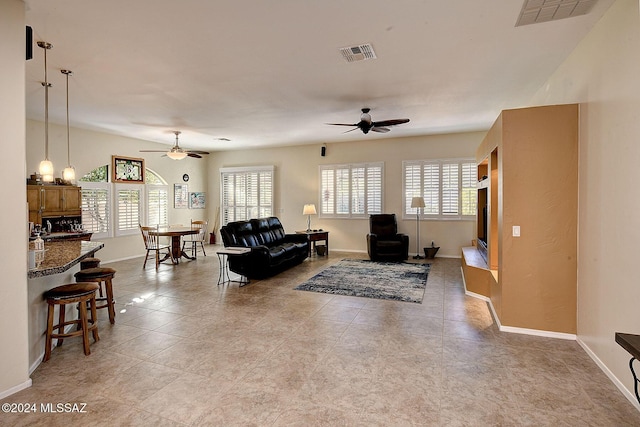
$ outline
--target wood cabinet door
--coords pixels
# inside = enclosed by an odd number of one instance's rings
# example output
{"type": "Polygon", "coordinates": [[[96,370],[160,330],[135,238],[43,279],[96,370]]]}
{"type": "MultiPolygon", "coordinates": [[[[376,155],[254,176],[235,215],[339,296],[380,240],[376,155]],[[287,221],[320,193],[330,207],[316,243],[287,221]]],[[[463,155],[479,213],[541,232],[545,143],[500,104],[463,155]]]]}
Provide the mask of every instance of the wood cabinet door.
{"type": "Polygon", "coordinates": [[[43,195],[43,212],[58,212],[63,210],[63,201],[62,192],[60,188],[55,187],[43,187],[44,190],[43,195]]]}
{"type": "Polygon", "coordinates": [[[63,208],[65,210],[77,210],[81,208],[81,196],[80,187],[67,187],[63,189],[63,199],[64,203],[63,208]]]}
{"type": "Polygon", "coordinates": [[[42,187],[35,185],[27,185],[27,196],[28,208],[30,212],[35,211],[39,211],[41,208],[41,193],[42,187]]]}

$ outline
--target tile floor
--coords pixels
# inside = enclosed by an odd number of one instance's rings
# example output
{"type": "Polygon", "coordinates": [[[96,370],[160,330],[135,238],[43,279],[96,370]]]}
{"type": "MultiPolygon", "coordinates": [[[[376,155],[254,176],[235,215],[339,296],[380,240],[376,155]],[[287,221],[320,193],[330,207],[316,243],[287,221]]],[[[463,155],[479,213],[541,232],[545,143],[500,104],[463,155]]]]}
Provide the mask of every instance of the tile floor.
{"type": "Polygon", "coordinates": [[[47,425],[260,426],[613,426],[640,425],[640,415],[575,342],[497,332],[486,303],[464,295],[459,259],[433,259],[422,305],[297,291],[292,288],[329,264],[344,258],[360,258],[364,255],[332,252],[329,257],[315,257],[280,275],[239,288],[237,284],[217,287],[218,263],[214,246],[208,247],[209,256],[175,266],[162,265],[157,273],[152,266],[142,271],[142,258],[109,264],[118,271],[114,283],[118,303],[116,325],[109,325],[105,310],[101,310],[100,341],[91,345],[92,355],[84,356],[78,339],[67,340],[32,374],[33,386],[1,401],[5,402],[37,403],[86,403],[85,413],[0,414],[0,425],[47,425]]]}

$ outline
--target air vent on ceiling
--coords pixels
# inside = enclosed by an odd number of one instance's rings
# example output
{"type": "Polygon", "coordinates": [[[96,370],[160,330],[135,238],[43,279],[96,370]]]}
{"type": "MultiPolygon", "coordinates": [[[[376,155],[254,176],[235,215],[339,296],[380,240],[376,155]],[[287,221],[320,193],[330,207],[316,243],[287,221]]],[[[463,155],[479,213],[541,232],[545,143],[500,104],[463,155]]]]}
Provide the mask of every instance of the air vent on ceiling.
{"type": "Polygon", "coordinates": [[[515,26],[520,26],[563,19],[586,14],[590,12],[597,0],[525,0],[521,11],[515,26]]]}
{"type": "Polygon", "coordinates": [[[340,51],[342,55],[347,62],[353,62],[373,59],[377,58],[371,44],[362,44],[362,45],[340,48],[340,51]]]}

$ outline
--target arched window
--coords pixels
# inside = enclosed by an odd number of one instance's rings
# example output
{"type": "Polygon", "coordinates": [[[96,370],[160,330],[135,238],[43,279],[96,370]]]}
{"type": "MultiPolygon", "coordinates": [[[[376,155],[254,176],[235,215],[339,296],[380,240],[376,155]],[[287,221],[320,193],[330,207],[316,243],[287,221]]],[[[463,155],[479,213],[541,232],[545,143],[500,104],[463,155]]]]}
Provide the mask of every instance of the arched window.
{"type": "Polygon", "coordinates": [[[95,169],[78,180],[82,190],[82,221],[85,229],[94,233],[94,237],[111,237],[138,233],[138,224],[163,225],[168,224],[168,185],[162,177],[150,169],[146,169],[146,184],[133,184],[109,183],[108,166],[106,165],[95,169]]]}

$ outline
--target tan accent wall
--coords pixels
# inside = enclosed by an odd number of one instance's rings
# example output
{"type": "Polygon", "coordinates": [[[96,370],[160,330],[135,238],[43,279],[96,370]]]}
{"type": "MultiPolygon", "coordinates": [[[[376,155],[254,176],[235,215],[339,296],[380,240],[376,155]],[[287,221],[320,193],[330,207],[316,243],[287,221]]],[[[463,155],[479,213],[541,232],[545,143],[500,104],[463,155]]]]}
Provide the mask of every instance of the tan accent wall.
{"type": "Polygon", "coordinates": [[[573,104],[504,110],[477,151],[478,161],[488,157],[491,174],[490,201],[489,266],[498,270],[498,282],[490,286],[490,298],[502,325],[523,328],[576,334],[577,266],[578,149],[578,105],[573,104]],[[513,226],[520,226],[521,237],[513,237],[513,226]]]}

